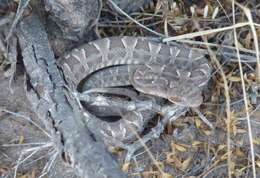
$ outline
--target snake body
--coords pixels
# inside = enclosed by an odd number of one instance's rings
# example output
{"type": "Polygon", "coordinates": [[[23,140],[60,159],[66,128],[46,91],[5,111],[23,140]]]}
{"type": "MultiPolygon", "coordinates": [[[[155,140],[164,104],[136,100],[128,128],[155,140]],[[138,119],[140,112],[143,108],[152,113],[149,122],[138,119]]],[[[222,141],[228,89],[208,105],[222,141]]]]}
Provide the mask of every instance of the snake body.
{"type": "MultiPolygon", "coordinates": [[[[60,65],[69,84],[80,91],[88,90],[93,87],[104,87],[132,85],[134,88],[142,93],[165,98],[177,104],[191,107],[200,105],[202,101],[201,91],[201,87],[205,85],[209,79],[211,70],[204,56],[192,49],[186,47],[172,46],[137,37],[128,37],[115,37],[105,38],[95,41],[89,43],[73,50],[57,61],[60,65]]],[[[95,119],[89,123],[96,130],[99,125],[101,130],[109,130],[111,136],[115,135],[113,124],[121,129],[116,129],[121,133],[122,129],[127,134],[126,124],[121,121],[114,123],[109,123],[95,119]]],[[[143,126],[141,122],[134,121],[137,125],[143,126]]],[[[127,136],[125,134],[119,138],[123,139],[127,136]]]]}

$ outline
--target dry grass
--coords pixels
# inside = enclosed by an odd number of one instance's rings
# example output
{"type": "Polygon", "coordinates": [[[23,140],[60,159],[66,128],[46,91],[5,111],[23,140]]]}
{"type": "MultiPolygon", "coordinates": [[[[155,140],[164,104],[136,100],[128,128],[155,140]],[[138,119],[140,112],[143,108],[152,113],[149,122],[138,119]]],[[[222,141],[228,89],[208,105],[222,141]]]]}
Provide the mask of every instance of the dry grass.
{"type": "MultiPolygon", "coordinates": [[[[193,123],[205,140],[192,140],[191,143],[183,147],[171,148],[165,153],[165,157],[157,160],[154,155],[151,159],[154,163],[147,166],[147,170],[143,172],[133,173],[130,175],[141,175],[144,177],[176,177],[187,174],[192,171],[192,160],[195,159],[189,151],[193,149],[204,149],[205,153],[204,161],[212,159],[209,164],[202,168],[200,172],[196,177],[211,177],[215,176],[234,177],[257,177],[257,172],[259,164],[259,144],[256,140],[260,133],[256,131],[259,124],[252,129],[252,121],[250,113],[254,108],[258,108],[260,102],[252,103],[250,99],[251,94],[250,87],[254,84],[258,85],[260,77],[258,36],[260,35],[259,26],[260,22],[253,19],[252,14],[256,13],[260,4],[255,4],[256,10],[251,2],[244,1],[239,4],[233,1],[218,1],[214,2],[206,0],[192,6],[185,6],[186,1],[182,1],[175,3],[171,1],[158,0],[155,5],[141,12],[137,12],[130,14],[125,13],[120,9],[116,8],[117,11],[122,14],[118,23],[113,19],[110,24],[106,21],[107,26],[103,25],[99,29],[102,36],[130,35],[141,36],[149,36],[154,35],[162,39],[163,42],[177,41],[187,43],[195,48],[199,48],[203,51],[208,51],[212,66],[216,69],[212,76],[213,87],[207,101],[201,108],[207,117],[213,119],[213,126],[221,132],[218,136],[215,131],[211,130],[192,115],[193,123]],[[230,49],[235,49],[236,59],[228,61],[217,53],[221,47],[226,47],[230,49]],[[240,54],[246,50],[254,51],[256,55],[254,64],[246,63],[240,54]],[[160,173],[162,169],[155,168],[151,165],[157,165],[158,160],[163,167],[170,165],[176,171],[173,176],[168,172],[160,173]],[[225,35],[232,33],[232,40],[227,43],[221,43],[226,39],[225,35]],[[213,143],[209,140],[212,138],[222,140],[217,143],[213,143]],[[184,152],[188,155],[184,158],[177,157],[184,152]],[[241,122],[238,117],[245,117],[247,122],[241,122]],[[248,137],[246,143],[240,138],[244,136],[248,137]],[[224,113],[221,107],[221,102],[225,109],[224,113]],[[226,141],[220,137],[225,135],[226,141]],[[117,27],[115,24],[121,24],[117,27]]],[[[183,125],[179,126],[175,123],[171,126],[171,130],[166,129],[165,134],[170,133],[175,130],[182,129],[183,125]]],[[[170,138],[168,145],[169,147],[175,142],[174,138],[170,138]]],[[[109,13],[104,6],[104,17],[109,13]]],[[[258,120],[257,114],[253,119],[258,120]]]]}

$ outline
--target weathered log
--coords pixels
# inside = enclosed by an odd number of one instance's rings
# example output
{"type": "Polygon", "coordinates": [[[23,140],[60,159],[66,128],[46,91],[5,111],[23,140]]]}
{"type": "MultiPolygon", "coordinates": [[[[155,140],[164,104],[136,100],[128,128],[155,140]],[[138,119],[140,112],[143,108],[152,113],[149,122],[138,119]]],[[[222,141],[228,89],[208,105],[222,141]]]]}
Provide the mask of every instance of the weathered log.
{"type": "Polygon", "coordinates": [[[81,177],[88,178],[109,178],[123,178],[125,176],[118,167],[117,163],[107,151],[103,143],[100,138],[92,133],[87,127],[85,121],[86,119],[92,115],[83,115],[81,110],[76,101],[66,88],[66,84],[63,78],[62,72],[58,68],[52,51],[49,45],[47,35],[43,26],[38,17],[34,12],[31,15],[22,20],[18,26],[17,34],[26,72],[29,77],[28,84],[29,82],[31,88],[27,92],[27,96],[31,103],[34,110],[38,116],[44,123],[46,127],[52,134],[57,149],[59,150],[64,161],[74,168],[76,174],[81,177]]]}

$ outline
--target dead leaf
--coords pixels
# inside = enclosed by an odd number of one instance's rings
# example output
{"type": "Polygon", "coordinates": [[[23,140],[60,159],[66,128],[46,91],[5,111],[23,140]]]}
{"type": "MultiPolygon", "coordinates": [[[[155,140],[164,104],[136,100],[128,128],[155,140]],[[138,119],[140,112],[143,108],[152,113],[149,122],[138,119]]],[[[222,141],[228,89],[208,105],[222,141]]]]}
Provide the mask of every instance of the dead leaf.
{"type": "Polygon", "coordinates": [[[130,162],[126,162],[128,163],[124,163],[121,169],[125,172],[127,172],[131,164],[130,162]]]}
{"type": "Polygon", "coordinates": [[[202,122],[199,118],[195,118],[195,124],[197,128],[200,128],[202,123],[202,122]]]}
{"type": "Polygon", "coordinates": [[[192,142],[192,146],[197,146],[203,144],[203,142],[195,140],[195,141],[192,142]]]}
{"type": "Polygon", "coordinates": [[[203,133],[208,136],[212,135],[212,131],[210,130],[203,130],[203,133]]]}
{"type": "Polygon", "coordinates": [[[20,176],[16,177],[18,178],[28,178],[27,174],[24,175],[20,176]]]}
{"type": "Polygon", "coordinates": [[[25,139],[23,135],[20,135],[19,140],[19,144],[23,144],[25,139]]]}
{"type": "Polygon", "coordinates": [[[182,162],[182,165],[181,170],[184,171],[187,169],[190,164],[190,163],[192,159],[192,157],[190,157],[188,158],[182,162]]]}
{"type": "Polygon", "coordinates": [[[167,154],[166,155],[166,162],[172,164],[170,163],[174,163],[175,159],[175,154],[173,153],[169,153],[167,154]]]}
{"type": "Polygon", "coordinates": [[[187,150],[186,146],[180,144],[172,143],[171,142],[171,146],[172,150],[177,150],[181,152],[183,152],[187,151],[187,150]]]}
{"type": "Polygon", "coordinates": [[[232,82],[240,82],[241,81],[241,77],[235,76],[230,76],[228,79],[232,82]]]}
{"type": "Polygon", "coordinates": [[[258,168],[259,167],[260,169],[260,160],[256,160],[256,164],[258,168]]]}
{"type": "Polygon", "coordinates": [[[152,164],[157,168],[158,167],[162,169],[164,169],[164,163],[159,161],[157,161],[152,164]]]}
{"type": "Polygon", "coordinates": [[[255,138],[254,137],[253,142],[255,145],[259,145],[260,143],[260,139],[259,138],[255,138]]]}
{"type": "Polygon", "coordinates": [[[161,178],[175,178],[173,176],[167,173],[163,173],[161,178]]]}
{"type": "Polygon", "coordinates": [[[227,146],[223,144],[224,145],[219,145],[217,149],[217,151],[220,151],[226,148],[227,146]]]}

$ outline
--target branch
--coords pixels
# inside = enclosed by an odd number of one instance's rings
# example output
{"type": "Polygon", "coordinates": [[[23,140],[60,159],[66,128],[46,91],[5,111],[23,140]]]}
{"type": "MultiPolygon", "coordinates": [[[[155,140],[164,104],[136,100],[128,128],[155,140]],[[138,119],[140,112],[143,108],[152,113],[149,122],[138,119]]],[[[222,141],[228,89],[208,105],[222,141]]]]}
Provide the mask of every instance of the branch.
{"type": "Polygon", "coordinates": [[[52,134],[55,141],[56,147],[60,152],[64,161],[74,168],[76,174],[81,177],[86,178],[104,178],[102,177],[124,178],[125,176],[118,167],[117,163],[107,151],[100,137],[91,132],[86,126],[85,120],[91,119],[91,115],[83,116],[82,112],[76,101],[66,89],[64,80],[61,73],[56,65],[54,55],[49,45],[46,32],[37,15],[33,13],[24,19],[18,26],[17,33],[26,71],[29,77],[29,83],[31,87],[29,91],[27,91],[27,96],[31,103],[34,110],[43,121],[46,127],[52,134]]]}

